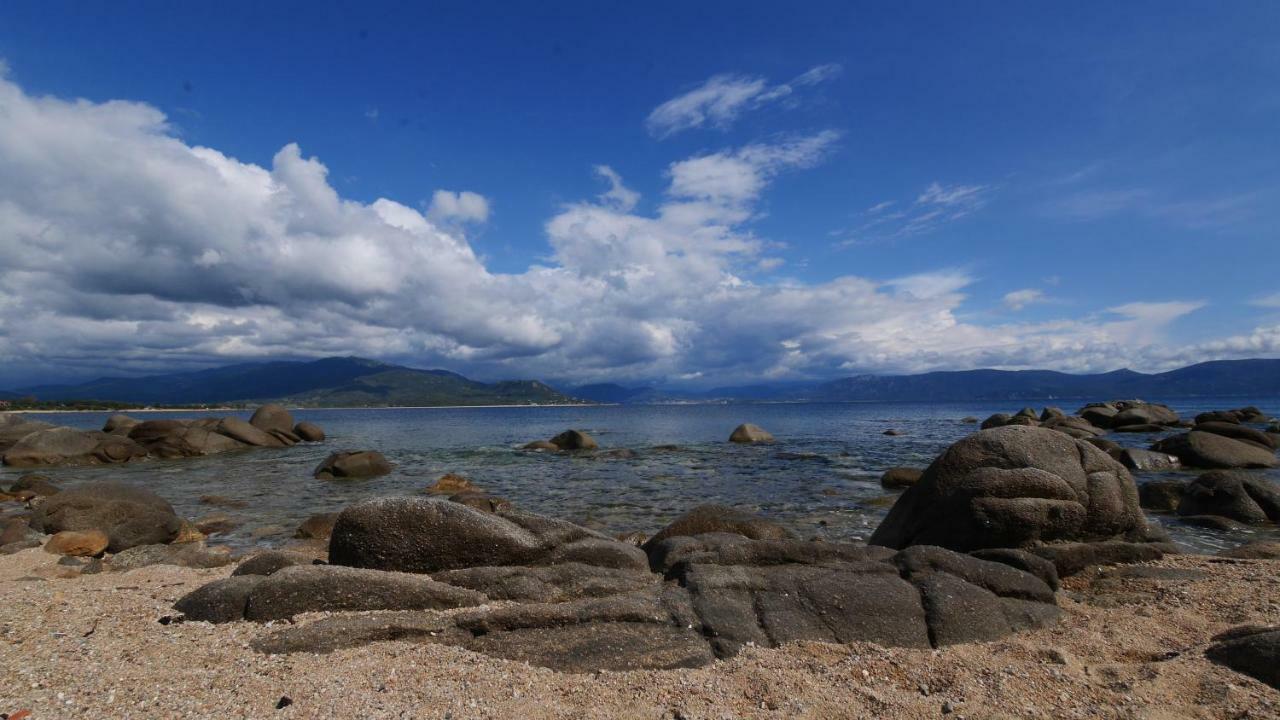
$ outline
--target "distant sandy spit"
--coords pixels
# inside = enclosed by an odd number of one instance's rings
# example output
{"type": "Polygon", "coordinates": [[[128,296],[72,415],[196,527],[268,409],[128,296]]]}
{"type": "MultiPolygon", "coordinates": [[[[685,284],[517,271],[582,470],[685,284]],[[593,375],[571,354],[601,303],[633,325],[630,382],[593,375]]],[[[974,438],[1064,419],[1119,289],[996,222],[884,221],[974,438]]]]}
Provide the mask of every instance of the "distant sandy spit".
{"type": "Polygon", "coordinates": [[[249,649],[248,641],[273,629],[253,624],[160,623],[179,596],[231,570],[194,570],[169,566],[65,578],[55,556],[36,549],[0,558],[0,714],[31,709],[30,719],[77,718],[845,718],[1280,718],[1280,693],[1252,679],[1206,661],[1202,652],[1212,635],[1237,624],[1280,624],[1280,562],[1179,556],[1153,563],[1160,568],[1199,570],[1208,574],[1149,573],[1157,578],[1126,577],[1102,571],[1069,579],[1060,595],[1065,616],[1057,626],[992,643],[925,650],[801,643],[774,650],[749,649],[735,659],[697,670],[624,672],[571,675],[488,657],[448,646],[384,643],[322,655],[265,656],[249,649]]]}

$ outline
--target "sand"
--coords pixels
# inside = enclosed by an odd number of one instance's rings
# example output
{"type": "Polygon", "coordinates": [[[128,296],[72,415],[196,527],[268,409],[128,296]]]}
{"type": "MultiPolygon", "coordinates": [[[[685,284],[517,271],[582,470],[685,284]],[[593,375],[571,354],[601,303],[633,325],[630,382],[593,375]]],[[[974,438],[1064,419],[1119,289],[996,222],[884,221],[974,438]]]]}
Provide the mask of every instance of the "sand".
{"type": "Polygon", "coordinates": [[[1280,717],[1280,691],[1207,661],[1201,653],[1213,634],[1242,623],[1280,624],[1280,562],[1227,561],[1201,556],[1169,557],[1152,567],[1208,571],[1208,579],[1159,581],[1078,576],[1068,580],[1059,596],[1065,615],[1057,626],[992,643],[931,650],[888,649],[874,645],[797,644],[779,649],[750,649],[734,659],[701,669],[572,675],[495,659],[448,646],[384,643],[322,655],[265,656],[249,649],[248,641],[272,629],[252,624],[160,623],[180,595],[230,571],[154,566],[128,572],[58,578],[57,557],[36,548],[0,559],[0,714],[31,709],[30,720],[53,718],[659,718],[1275,718],[1280,717]]]}

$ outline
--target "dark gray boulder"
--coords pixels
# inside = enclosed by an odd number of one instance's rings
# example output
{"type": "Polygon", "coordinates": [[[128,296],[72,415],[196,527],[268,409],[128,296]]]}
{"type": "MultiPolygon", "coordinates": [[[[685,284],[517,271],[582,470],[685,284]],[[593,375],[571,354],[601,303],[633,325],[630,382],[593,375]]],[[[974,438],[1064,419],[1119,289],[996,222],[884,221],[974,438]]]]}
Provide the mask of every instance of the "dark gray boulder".
{"type": "Polygon", "coordinates": [[[313,423],[304,421],[299,423],[294,427],[293,432],[301,441],[308,442],[322,442],[327,438],[322,428],[313,423]]]}
{"type": "Polygon", "coordinates": [[[984,420],[979,427],[983,430],[1005,426],[1013,418],[1009,414],[1003,413],[995,413],[984,420]]]}
{"type": "Polygon", "coordinates": [[[1250,676],[1276,689],[1280,689],[1280,627],[1255,627],[1249,626],[1232,630],[1214,637],[1215,643],[1205,650],[1205,655],[1209,660],[1250,676]]]}
{"type": "Polygon", "coordinates": [[[266,577],[258,575],[245,575],[225,578],[208,583],[185,595],[175,603],[174,608],[183,614],[189,620],[217,623],[233,622],[244,619],[250,594],[266,577]]]}
{"type": "Polygon", "coordinates": [[[550,442],[558,448],[563,451],[593,450],[598,448],[598,443],[588,433],[578,430],[571,429],[563,432],[552,438],[550,442]]]}
{"type": "Polygon", "coordinates": [[[1177,456],[1184,466],[1214,469],[1250,468],[1268,468],[1280,465],[1275,453],[1264,448],[1214,433],[1194,430],[1155,442],[1153,450],[1177,456]]]}
{"type": "Polygon", "coordinates": [[[1164,554],[1177,552],[1177,548],[1170,543],[1164,542],[1144,542],[1102,541],[1104,542],[1057,543],[1038,546],[1028,550],[1052,562],[1061,578],[1077,574],[1090,567],[1105,565],[1128,564],[1153,561],[1161,558],[1164,554]]]}
{"type": "Polygon", "coordinates": [[[376,451],[344,451],[332,453],[314,471],[314,477],[318,479],[352,479],[374,477],[389,474],[393,467],[382,454],[376,451]]]}
{"type": "Polygon", "coordinates": [[[255,586],[249,596],[244,615],[245,619],[258,622],[289,618],[305,612],[442,609],[479,605],[488,600],[483,594],[437,582],[422,575],[323,565],[294,565],[277,570],[255,586]]]}
{"type": "Polygon", "coordinates": [[[137,545],[169,543],[178,536],[183,523],[169,504],[153,492],[143,488],[117,483],[96,483],[65,491],[41,500],[35,507],[30,521],[32,528],[47,534],[68,530],[84,530],[97,529],[106,533],[110,540],[108,551],[117,553],[137,545]]]}
{"type": "Polygon", "coordinates": [[[1225,517],[1243,523],[1252,524],[1280,521],[1280,488],[1266,478],[1244,472],[1214,471],[1203,474],[1188,484],[1177,510],[1178,514],[1187,516],[1214,515],[1225,517]]]}
{"type": "Polygon", "coordinates": [[[733,430],[729,438],[730,442],[742,444],[763,443],[770,443],[774,442],[774,435],[756,425],[748,423],[743,423],[733,430]]]}
{"type": "Polygon", "coordinates": [[[899,549],[915,544],[937,545],[963,551],[994,547],[1025,547],[1048,542],[1091,541],[1141,538],[1147,531],[1133,479],[1125,468],[1093,445],[1044,428],[1006,427],[978,432],[951,445],[925,472],[920,481],[903,494],[870,539],[870,543],[899,549]]]}
{"type": "Polygon", "coordinates": [[[1076,413],[1083,419],[1097,427],[1105,429],[1111,427],[1114,419],[1119,412],[1115,407],[1104,405],[1098,405],[1094,406],[1086,406],[1076,413]]]}
{"type": "Polygon", "coordinates": [[[644,569],[648,563],[641,550],[576,525],[513,510],[496,513],[483,512],[461,504],[433,498],[386,498],[355,504],[340,513],[330,540],[330,562],[336,565],[422,573],[481,566],[537,565],[572,562],[606,567],[644,569]]]}

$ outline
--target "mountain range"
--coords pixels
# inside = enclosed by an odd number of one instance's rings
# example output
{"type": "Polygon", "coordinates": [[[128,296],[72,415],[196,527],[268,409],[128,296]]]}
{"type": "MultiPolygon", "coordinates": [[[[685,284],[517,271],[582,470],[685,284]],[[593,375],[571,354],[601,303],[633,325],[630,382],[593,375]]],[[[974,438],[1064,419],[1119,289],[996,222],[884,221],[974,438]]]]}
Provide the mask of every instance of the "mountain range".
{"type": "Polygon", "coordinates": [[[179,405],[277,401],[296,406],[351,407],[606,403],[647,404],[686,402],[834,401],[841,402],[907,401],[928,402],[1005,401],[1058,398],[1088,400],[1141,397],[1151,399],[1221,396],[1280,397],[1280,359],[1261,359],[1206,362],[1162,373],[1148,374],[1127,370],[1082,375],[1048,371],[973,370],[903,375],[861,375],[822,382],[769,383],[691,391],[604,383],[556,388],[537,379],[483,383],[449,371],[416,369],[355,357],[334,357],[311,361],[282,361],[238,364],[212,369],[131,378],[106,377],[80,384],[33,386],[0,393],[0,399],[34,397],[41,401],[109,401],[158,405],[179,405]]]}

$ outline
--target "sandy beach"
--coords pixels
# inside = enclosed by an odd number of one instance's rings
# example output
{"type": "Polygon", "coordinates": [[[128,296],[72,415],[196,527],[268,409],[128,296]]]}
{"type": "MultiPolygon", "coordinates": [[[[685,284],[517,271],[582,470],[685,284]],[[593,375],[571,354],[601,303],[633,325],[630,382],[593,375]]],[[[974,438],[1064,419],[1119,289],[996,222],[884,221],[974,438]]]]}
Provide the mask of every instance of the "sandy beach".
{"type": "Polygon", "coordinates": [[[1240,624],[1280,624],[1280,579],[1275,562],[1183,555],[1146,565],[1096,570],[1068,579],[1058,597],[1065,614],[1056,626],[991,643],[930,650],[887,649],[873,644],[837,645],[805,642],[776,649],[749,649],[736,658],[696,670],[564,674],[437,644],[381,643],[327,654],[262,655],[247,644],[273,627],[252,624],[163,623],[175,598],[231,571],[152,566],[127,572],[65,577],[56,557],[37,548],[0,558],[0,677],[0,712],[33,711],[29,718],[392,717],[399,718],[737,718],[748,717],[1045,718],[1267,718],[1280,716],[1280,694],[1258,681],[1206,661],[1202,652],[1213,634],[1240,624]]]}

